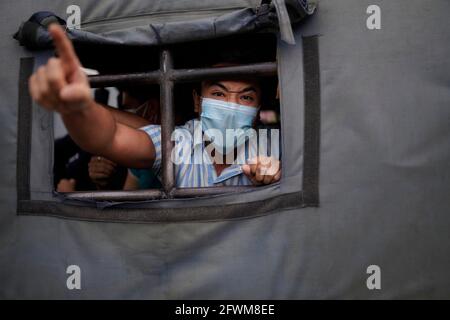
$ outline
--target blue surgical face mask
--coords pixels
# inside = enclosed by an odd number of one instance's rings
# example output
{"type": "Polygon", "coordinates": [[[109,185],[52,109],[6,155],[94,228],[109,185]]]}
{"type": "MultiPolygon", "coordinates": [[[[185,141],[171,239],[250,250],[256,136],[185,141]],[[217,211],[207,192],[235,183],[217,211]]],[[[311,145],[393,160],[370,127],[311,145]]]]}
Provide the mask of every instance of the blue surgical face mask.
{"type": "Polygon", "coordinates": [[[222,154],[225,154],[240,146],[245,143],[245,138],[249,136],[253,133],[252,126],[258,112],[259,108],[241,105],[220,100],[207,98],[202,98],[202,108],[201,119],[202,129],[209,138],[214,129],[221,133],[223,139],[217,139],[214,137],[212,142],[218,150],[223,150],[222,154]],[[236,131],[236,139],[227,139],[227,129],[242,129],[236,131]]]}

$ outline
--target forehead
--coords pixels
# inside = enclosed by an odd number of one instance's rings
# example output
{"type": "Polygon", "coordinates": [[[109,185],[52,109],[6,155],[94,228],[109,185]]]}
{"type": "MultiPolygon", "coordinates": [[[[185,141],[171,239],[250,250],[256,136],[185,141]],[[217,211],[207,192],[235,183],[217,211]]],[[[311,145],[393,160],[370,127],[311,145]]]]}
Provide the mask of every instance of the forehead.
{"type": "Polygon", "coordinates": [[[255,79],[231,79],[227,80],[210,80],[204,81],[201,86],[205,89],[216,87],[221,88],[219,87],[221,86],[225,87],[227,90],[232,91],[240,92],[241,91],[251,87],[254,89],[259,90],[260,86],[257,80],[255,79]],[[221,85],[220,86],[218,86],[217,84],[221,85]]]}

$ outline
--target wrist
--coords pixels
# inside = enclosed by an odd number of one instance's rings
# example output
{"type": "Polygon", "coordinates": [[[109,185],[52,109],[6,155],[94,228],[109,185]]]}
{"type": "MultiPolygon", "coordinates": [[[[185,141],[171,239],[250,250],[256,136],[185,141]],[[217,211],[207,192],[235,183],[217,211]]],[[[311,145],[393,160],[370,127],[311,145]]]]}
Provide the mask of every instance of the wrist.
{"type": "Polygon", "coordinates": [[[96,106],[96,105],[95,101],[91,98],[91,99],[85,101],[78,104],[69,106],[65,106],[61,108],[58,110],[62,117],[70,116],[84,116],[93,110],[96,106]]]}

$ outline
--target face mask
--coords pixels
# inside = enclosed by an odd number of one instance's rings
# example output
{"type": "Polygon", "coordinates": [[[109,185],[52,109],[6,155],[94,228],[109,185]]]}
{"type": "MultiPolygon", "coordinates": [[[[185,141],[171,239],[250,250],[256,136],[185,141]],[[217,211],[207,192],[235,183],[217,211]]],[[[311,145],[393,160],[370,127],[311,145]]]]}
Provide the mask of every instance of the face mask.
{"type": "Polygon", "coordinates": [[[259,108],[251,107],[214,99],[206,98],[202,98],[202,108],[201,121],[203,131],[208,138],[212,138],[212,143],[214,144],[218,151],[223,150],[222,154],[226,154],[235,148],[240,146],[245,143],[247,137],[251,136],[254,131],[252,127],[253,122],[258,112],[259,108]],[[227,129],[242,129],[235,132],[228,130],[228,140],[227,137],[227,129]],[[215,134],[221,134],[222,139],[217,139],[215,134]]]}
{"type": "Polygon", "coordinates": [[[137,109],[126,109],[125,112],[132,114],[137,114],[137,109]]]}
{"type": "Polygon", "coordinates": [[[132,114],[144,116],[145,115],[147,111],[148,105],[149,104],[145,103],[136,108],[130,109],[126,109],[125,111],[132,114]],[[143,109],[144,111],[141,114],[141,112],[143,109]]]}

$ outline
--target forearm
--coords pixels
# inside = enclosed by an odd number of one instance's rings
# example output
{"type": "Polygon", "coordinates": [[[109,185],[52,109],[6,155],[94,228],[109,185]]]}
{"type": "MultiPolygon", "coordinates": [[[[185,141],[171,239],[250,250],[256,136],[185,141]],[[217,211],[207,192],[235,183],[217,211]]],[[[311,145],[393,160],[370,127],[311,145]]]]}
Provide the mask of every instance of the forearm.
{"type": "Polygon", "coordinates": [[[97,155],[108,156],[108,154],[116,132],[116,122],[113,116],[109,111],[93,101],[87,106],[79,111],[67,114],[62,114],[62,119],[71,137],[79,147],[88,152],[97,155]]]}
{"type": "Polygon", "coordinates": [[[151,138],[143,131],[132,128],[117,122],[110,111],[95,103],[92,97],[88,78],[81,68],[81,64],[69,39],[62,28],[56,24],[51,24],[48,29],[53,39],[54,45],[58,54],[58,58],[50,58],[46,65],[40,67],[28,80],[30,95],[40,106],[46,109],[59,112],[66,127],[74,142],[87,152],[101,156],[128,167],[151,167],[155,158],[155,150],[151,138]]]}
{"type": "Polygon", "coordinates": [[[134,114],[128,112],[122,111],[112,107],[104,105],[105,108],[110,111],[116,121],[121,124],[126,125],[132,128],[138,129],[148,125],[150,124],[150,122],[144,118],[134,114]]]}

